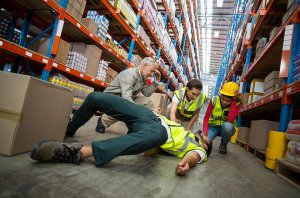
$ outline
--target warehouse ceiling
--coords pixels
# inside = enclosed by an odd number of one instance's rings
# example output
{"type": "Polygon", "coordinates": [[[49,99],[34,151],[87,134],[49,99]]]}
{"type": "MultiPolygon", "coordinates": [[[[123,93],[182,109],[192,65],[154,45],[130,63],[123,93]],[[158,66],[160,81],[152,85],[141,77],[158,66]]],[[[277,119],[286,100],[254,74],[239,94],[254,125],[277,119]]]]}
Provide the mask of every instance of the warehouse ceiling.
{"type": "Polygon", "coordinates": [[[198,15],[200,39],[200,63],[201,79],[204,86],[204,90],[209,97],[211,97],[215,86],[218,75],[219,69],[222,59],[224,49],[230,24],[231,17],[235,4],[236,0],[197,0],[198,8],[198,15]]]}

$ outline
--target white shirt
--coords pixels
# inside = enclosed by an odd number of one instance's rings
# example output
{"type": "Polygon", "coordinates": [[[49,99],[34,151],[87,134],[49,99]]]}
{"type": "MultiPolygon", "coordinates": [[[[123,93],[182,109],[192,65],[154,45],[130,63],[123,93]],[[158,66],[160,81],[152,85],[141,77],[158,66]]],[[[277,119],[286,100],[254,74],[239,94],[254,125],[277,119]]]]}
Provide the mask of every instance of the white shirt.
{"type": "MultiPolygon", "coordinates": [[[[195,100],[188,101],[186,97],[184,98],[185,106],[185,110],[187,110],[195,100]]],[[[179,104],[179,100],[175,94],[172,99],[172,104],[173,102],[176,103],[178,105],[179,104]]]]}
{"type": "MultiPolygon", "coordinates": [[[[160,117],[161,123],[166,129],[168,136],[168,138],[166,142],[172,141],[171,140],[171,134],[170,129],[166,122],[161,118],[160,117]]],[[[188,153],[196,151],[194,152],[197,152],[201,159],[197,162],[200,163],[204,160],[205,156],[205,153],[201,150],[192,150],[194,151],[189,151],[188,153]]]]}

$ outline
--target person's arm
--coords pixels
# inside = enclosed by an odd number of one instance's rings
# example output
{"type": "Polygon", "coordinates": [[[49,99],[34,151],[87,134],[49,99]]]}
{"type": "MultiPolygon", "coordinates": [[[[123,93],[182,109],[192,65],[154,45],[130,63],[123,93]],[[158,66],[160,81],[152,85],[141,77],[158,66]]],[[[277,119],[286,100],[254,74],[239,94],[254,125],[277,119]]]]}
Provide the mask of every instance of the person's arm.
{"type": "Polygon", "coordinates": [[[209,119],[211,115],[212,109],[213,111],[213,106],[211,102],[210,102],[207,108],[207,109],[203,122],[203,133],[206,137],[207,136],[208,126],[209,119]]]}
{"type": "Polygon", "coordinates": [[[228,115],[228,119],[227,121],[231,123],[233,123],[236,119],[242,106],[242,104],[238,104],[240,105],[236,106],[236,101],[233,101],[230,107],[230,109],[228,115]]]}
{"type": "Polygon", "coordinates": [[[179,100],[175,94],[174,95],[172,99],[172,102],[170,108],[170,113],[169,117],[171,121],[175,122],[177,121],[176,114],[177,109],[179,102],[179,100]]]}
{"type": "Polygon", "coordinates": [[[201,109],[197,110],[193,116],[192,117],[188,125],[187,129],[191,131],[194,124],[197,119],[198,119],[200,110],[201,109]]]}
{"type": "Polygon", "coordinates": [[[150,86],[146,85],[146,82],[144,85],[142,89],[141,88],[141,92],[144,96],[149,97],[155,92],[158,86],[159,81],[160,83],[161,75],[160,73],[157,69],[155,72],[156,80],[153,82],[152,83],[150,86]]]}
{"type": "Polygon", "coordinates": [[[176,167],[176,174],[182,176],[188,175],[187,174],[190,168],[194,167],[201,159],[201,157],[199,155],[196,151],[192,151],[192,152],[187,153],[184,157],[179,163],[176,167]]]}

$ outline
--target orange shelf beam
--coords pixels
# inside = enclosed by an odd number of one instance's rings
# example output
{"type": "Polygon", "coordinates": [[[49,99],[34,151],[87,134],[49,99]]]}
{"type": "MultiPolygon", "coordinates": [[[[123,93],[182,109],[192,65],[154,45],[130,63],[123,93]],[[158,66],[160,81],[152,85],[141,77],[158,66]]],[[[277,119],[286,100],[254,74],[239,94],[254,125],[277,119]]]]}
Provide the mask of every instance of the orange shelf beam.
{"type": "Polygon", "coordinates": [[[2,49],[21,56],[25,58],[30,59],[34,61],[42,64],[46,66],[49,62],[53,68],[55,68],[66,73],[68,73],[74,76],[84,80],[96,87],[106,88],[108,85],[107,83],[99,80],[93,77],[75,70],[55,61],[52,59],[35,52],[22,47],[16,44],[10,42],[4,39],[0,38],[0,49],[2,49]]]}

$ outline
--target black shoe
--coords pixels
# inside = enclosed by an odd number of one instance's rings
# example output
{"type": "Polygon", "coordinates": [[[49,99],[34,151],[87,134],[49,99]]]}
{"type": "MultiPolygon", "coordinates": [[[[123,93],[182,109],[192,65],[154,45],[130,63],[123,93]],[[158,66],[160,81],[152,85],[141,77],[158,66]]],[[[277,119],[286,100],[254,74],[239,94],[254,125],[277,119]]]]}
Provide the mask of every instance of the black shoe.
{"type": "Polygon", "coordinates": [[[95,131],[96,129],[96,132],[104,134],[105,132],[105,127],[102,122],[101,120],[101,116],[98,120],[97,125],[95,131]]]}
{"type": "Polygon", "coordinates": [[[76,132],[77,131],[72,129],[70,123],[71,125],[71,119],[69,116],[69,120],[66,132],[65,136],[71,137],[75,135],[76,132]]]}
{"type": "Polygon", "coordinates": [[[227,152],[227,144],[220,144],[219,151],[219,153],[224,154],[228,153],[227,152]]]}
{"type": "Polygon", "coordinates": [[[74,143],[70,144],[56,142],[52,140],[45,140],[47,141],[42,141],[35,145],[34,145],[30,155],[31,158],[40,162],[50,162],[63,163],[61,162],[68,163],[80,164],[82,154],[80,150],[83,145],[78,143],[74,143]]]}

